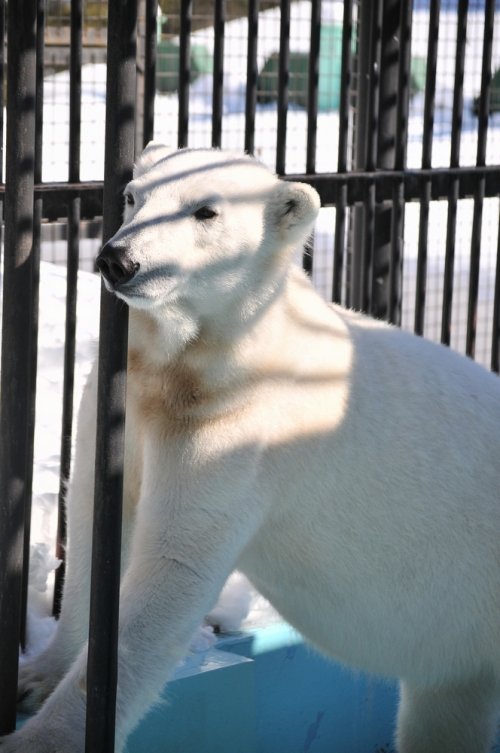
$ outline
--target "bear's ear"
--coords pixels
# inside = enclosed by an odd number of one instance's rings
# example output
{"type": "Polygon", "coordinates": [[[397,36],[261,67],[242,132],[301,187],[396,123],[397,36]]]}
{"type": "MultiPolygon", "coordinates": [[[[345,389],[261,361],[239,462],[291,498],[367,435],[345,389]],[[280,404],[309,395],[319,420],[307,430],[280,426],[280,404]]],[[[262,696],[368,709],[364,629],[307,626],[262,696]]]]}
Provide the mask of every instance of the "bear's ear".
{"type": "Polygon", "coordinates": [[[298,242],[306,237],[311,230],[320,208],[320,199],[316,190],[306,183],[280,181],[276,198],[277,202],[275,206],[275,219],[282,238],[288,242],[298,242]]]}
{"type": "Polygon", "coordinates": [[[175,150],[159,142],[154,141],[150,141],[146,146],[141,154],[134,167],[133,177],[136,178],[142,175],[160,161],[165,158],[175,150]]]}

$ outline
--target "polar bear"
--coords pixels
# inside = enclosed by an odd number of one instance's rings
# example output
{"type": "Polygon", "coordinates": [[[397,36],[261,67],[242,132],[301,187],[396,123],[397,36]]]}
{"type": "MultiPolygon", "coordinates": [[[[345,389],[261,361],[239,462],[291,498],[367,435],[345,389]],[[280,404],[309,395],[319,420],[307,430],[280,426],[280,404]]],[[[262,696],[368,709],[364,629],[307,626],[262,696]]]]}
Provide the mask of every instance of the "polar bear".
{"type": "MultiPolygon", "coordinates": [[[[190,636],[214,602],[228,574],[237,567],[309,641],[329,656],[365,671],[402,679],[396,736],[399,753],[485,753],[493,740],[500,694],[500,380],[481,367],[447,349],[323,301],[290,257],[310,232],[319,208],[319,197],[309,185],[281,181],[254,158],[230,152],[186,149],[174,152],[153,142],[145,149],[125,190],[124,223],[96,260],[108,290],[130,306],[124,515],[126,564],[121,586],[116,751],[122,751],[128,734],[156,698],[174,666],[185,653],[190,636]]],[[[69,494],[69,558],[63,610],[54,643],[21,675],[20,692],[29,701],[40,702],[55,688],[36,716],[20,731],[1,740],[0,753],[84,753],[86,652],[85,643],[90,541],[94,372],[82,401],[74,475],[69,494]]]]}

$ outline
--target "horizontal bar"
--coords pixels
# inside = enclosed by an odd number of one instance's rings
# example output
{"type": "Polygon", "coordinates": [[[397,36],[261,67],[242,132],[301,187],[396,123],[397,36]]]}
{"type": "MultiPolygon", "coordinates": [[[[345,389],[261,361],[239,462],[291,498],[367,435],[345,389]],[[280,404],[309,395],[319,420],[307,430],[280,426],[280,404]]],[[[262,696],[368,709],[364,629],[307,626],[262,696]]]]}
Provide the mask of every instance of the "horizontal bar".
{"type": "MultiPolygon", "coordinates": [[[[77,183],[66,182],[56,183],[47,183],[35,185],[35,199],[43,198],[43,220],[54,221],[61,219],[66,219],[68,202],[75,198],[79,198],[81,202],[81,219],[86,220],[102,216],[103,190],[103,181],[98,181],[77,183]]],[[[4,200],[5,190],[5,184],[1,183],[0,188],[0,201],[4,200]]]]}
{"type": "MultiPolygon", "coordinates": [[[[473,198],[479,181],[485,177],[485,198],[500,196],[500,168],[496,165],[447,168],[436,168],[376,171],[372,172],[355,171],[346,173],[298,174],[289,174],[281,176],[284,180],[306,182],[315,188],[320,195],[323,206],[332,206],[341,199],[342,186],[346,185],[348,190],[347,205],[351,206],[365,200],[368,187],[374,182],[377,188],[377,203],[391,199],[394,184],[403,181],[405,202],[420,201],[423,189],[427,183],[431,186],[431,201],[448,199],[451,186],[458,179],[459,188],[458,199],[473,198]]],[[[52,221],[66,217],[68,201],[77,196],[81,199],[81,220],[91,219],[102,216],[102,206],[103,184],[100,180],[80,183],[43,183],[35,186],[35,197],[41,197],[44,201],[43,220],[52,221]]],[[[0,202],[5,194],[5,185],[0,183],[0,202]]]]}
{"type": "Polygon", "coordinates": [[[446,200],[453,182],[458,181],[458,199],[473,198],[479,181],[484,178],[485,182],[485,198],[500,196],[500,169],[496,165],[463,167],[372,171],[366,172],[358,171],[340,174],[335,173],[313,174],[289,174],[281,176],[285,180],[306,182],[318,191],[323,206],[333,206],[339,198],[342,185],[347,185],[348,191],[347,204],[351,205],[365,201],[370,184],[376,183],[376,203],[391,200],[395,183],[402,182],[405,202],[421,200],[423,186],[428,182],[431,187],[431,200],[446,200]]]}

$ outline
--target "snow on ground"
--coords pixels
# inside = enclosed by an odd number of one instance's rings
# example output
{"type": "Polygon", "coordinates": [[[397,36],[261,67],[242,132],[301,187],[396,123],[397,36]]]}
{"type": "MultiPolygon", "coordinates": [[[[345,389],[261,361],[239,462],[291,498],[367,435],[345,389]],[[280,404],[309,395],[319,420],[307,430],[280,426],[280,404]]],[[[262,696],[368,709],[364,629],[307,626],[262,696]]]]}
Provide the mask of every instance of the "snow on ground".
{"type": "MultiPolygon", "coordinates": [[[[30,568],[28,640],[30,650],[39,651],[50,637],[53,630],[53,620],[49,617],[54,567],[58,564],[54,556],[59,484],[60,429],[62,418],[62,383],[64,348],[66,273],[63,267],[41,262],[40,309],[35,444],[35,459],[33,484],[32,533],[30,568]]],[[[96,336],[98,331],[99,301],[99,280],[93,275],[81,273],[79,277],[75,379],[75,394],[79,396],[96,350],[96,336]]]]}
{"type": "MultiPolygon", "coordinates": [[[[40,649],[54,628],[49,613],[58,486],[64,324],[65,268],[42,263],[40,301],[40,338],[32,536],[29,638],[32,652],[40,649]]],[[[245,19],[226,23],[223,134],[222,147],[242,149],[244,141],[247,25],[245,19]]],[[[43,180],[66,181],[68,172],[69,114],[69,75],[65,72],[47,78],[44,89],[44,113],[43,180]]],[[[99,180],[103,178],[106,66],[96,64],[83,67],[81,174],[82,180],[99,180]]],[[[453,66],[456,25],[454,13],[441,12],[433,155],[434,167],[449,165],[453,66]]],[[[499,208],[498,199],[489,199],[484,206],[478,325],[481,335],[478,345],[478,359],[488,364],[499,208]]],[[[482,13],[470,12],[464,87],[464,113],[461,143],[461,165],[475,164],[477,145],[477,119],[472,112],[472,101],[479,91],[482,39],[482,13]]],[[[92,274],[80,273],[79,284],[76,380],[76,402],[93,356],[98,326],[99,280],[92,274]]],[[[447,206],[446,202],[432,202],[429,231],[428,297],[425,335],[438,339],[447,206]]],[[[452,345],[462,351],[465,335],[464,310],[466,303],[473,201],[460,201],[455,268],[454,330],[452,345]]],[[[335,223],[335,209],[327,207],[320,212],[315,234],[313,281],[324,296],[330,297],[332,275],[331,253],[335,223]]],[[[189,146],[211,146],[211,76],[202,76],[191,85],[189,146]]],[[[410,303],[403,312],[403,326],[412,327],[419,212],[417,203],[406,207],[405,224],[404,300],[410,303]]],[[[307,117],[303,109],[291,106],[287,117],[286,172],[303,172],[305,168],[307,117]]],[[[317,136],[317,172],[337,169],[338,112],[319,112],[317,136]]],[[[256,155],[273,169],[276,143],[276,104],[258,105],[256,116],[256,155]]],[[[176,145],[178,103],[176,94],[156,96],[155,138],[169,144],[176,145]]],[[[259,15],[258,68],[279,46],[279,9],[272,9],[259,15]]],[[[418,93],[412,100],[409,120],[408,165],[417,168],[421,162],[423,95],[418,93]]],[[[291,5],[291,51],[307,51],[311,3],[303,1],[291,5]]],[[[236,577],[224,595],[227,614],[234,615],[233,627],[239,622],[248,594],[246,584],[236,577]]],[[[426,59],[428,13],[418,8],[414,15],[412,56],[426,59]]],[[[500,144],[500,113],[491,116],[487,145],[487,164],[497,163],[500,144]]],[[[266,601],[253,592],[248,626],[277,617],[270,612],[266,601]]],[[[343,4],[337,0],[323,0],[323,22],[341,23],[343,4]]],[[[493,44],[493,69],[500,67],[500,23],[496,23],[493,44]]],[[[213,50],[213,30],[196,31],[195,41],[213,50]]],[[[202,648],[210,638],[209,632],[200,634],[198,645],[202,648]]],[[[91,247],[94,255],[97,241],[84,241],[91,247]]],[[[51,244],[50,253],[58,254],[57,245],[51,244]]]]}

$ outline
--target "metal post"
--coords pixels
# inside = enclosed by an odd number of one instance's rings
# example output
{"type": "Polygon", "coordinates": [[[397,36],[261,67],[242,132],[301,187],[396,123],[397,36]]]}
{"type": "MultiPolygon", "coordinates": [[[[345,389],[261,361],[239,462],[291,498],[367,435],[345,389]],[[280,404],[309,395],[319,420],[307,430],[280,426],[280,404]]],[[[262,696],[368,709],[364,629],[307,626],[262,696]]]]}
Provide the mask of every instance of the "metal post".
{"type": "Polygon", "coordinates": [[[408,132],[408,121],[410,94],[411,56],[411,33],[413,4],[413,0],[408,0],[400,5],[399,40],[399,60],[397,84],[394,160],[394,167],[400,176],[393,189],[392,210],[389,249],[389,263],[388,286],[386,303],[387,309],[387,320],[394,324],[401,325],[402,275],[404,237],[404,215],[405,207],[403,174],[406,166],[406,159],[408,132]]]}
{"type": "Polygon", "coordinates": [[[258,77],[257,56],[258,23],[259,13],[259,0],[249,0],[248,7],[248,35],[247,58],[247,77],[245,111],[245,131],[244,148],[247,153],[253,154],[255,146],[255,119],[257,96],[257,81],[258,77]]]}
{"type": "MultiPolygon", "coordinates": [[[[380,70],[379,113],[379,128],[376,161],[376,168],[386,170],[395,169],[396,148],[399,68],[401,63],[400,50],[401,44],[400,33],[401,0],[383,0],[383,15],[380,70]]],[[[388,312],[392,219],[395,209],[392,201],[376,205],[374,223],[374,240],[372,286],[371,291],[371,313],[378,318],[388,318],[388,312]]]]}
{"type": "Polygon", "coordinates": [[[189,117],[189,89],[191,73],[190,51],[191,43],[192,0],[181,0],[180,21],[179,56],[179,81],[178,100],[179,104],[178,115],[178,148],[187,147],[188,141],[189,117]]]}
{"type": "MultiPolygon", "coordinates": [[[[380,57],[380,39],[382,16],[382,0],[360,0],[358,9],[359,17],[359,33],[357,63],[356,109],[354,125],[354,166],[356,170],[374,171],[378,128],[378,100],[380,57]]],[[[355,208],[353,215],[352,245],[353,247],[350,272],[350,295],[349,305],[360,310],[369,310],[370,284],[374,234],[375,182],[369,182],[363,206],[355,208]]]]}
{"type": "Polygon", "coordinates": [[[4,280],[3,289],[2,383],[0,410],[0,643],[0,734],[11,732],[15,727],[18,654],[21,617],[21,595],[24,540],[24,517],[30,514],[31,491],[27,483],[27,453],[30,433],[35,428],[31,425],[30,404],[33,326],[32,322],[33,224],[36,70],[36,32],[37,0],[19,0],[8,4],[8,36],[11,41],[8,58],[7,125],[4,280]]]}
{"type": "MultiPolygon", "coordinates": [[[[59,499],[58,504],[58,520],[56,544],[56,557],[62,561],[55,574],[53,612],[56,617],[60,614],[65,571],[66,519],[65,505],[66,487],[70,474],[73,425],[73,403],[76,329],[77,287],[79,256],[81,201],[77,195],[71,199],[68,209],[67,273],[63,395],[59,499]]],[[[81,110],[82,25],[83,15],[83,0],[72,0],[71,11],[69,141],[69,167],[68,178],[71,183],[78,183],[80,179],[81,110]]]]}
{"type": "Polygon", "coordinates": [[[491,351],[491,369],[496,373],[500,373],[500,221],[497,242],[497,249],[496,268],[494,294],[494,302],[492,328],[491,351]]]}
{"type": "MultiPolygon", "coordinates": [[[[86,753],[112,753],[114,749],[114,736],[117,674],[117,637],[118,633],[124,434],[125,393],[126,387],[127,310],[123,303],[106,292],[103,285],[101,296],[98,396],[98,420],[96,446],[96,470],[87,690],[86,753]]],[[[137,0],[110,0],[108,22],[108,55],[105,172],[103,207],[104,215],[103,237],[106,242],[121,224],[122,210],[121,193],[132,172],[134,149],[137,0]]]]}
{"type": "Polygon", "coordinates": [[[144,94],[143,127],[143,147],[154,137],[154,102],[156,90],[157,35],[157,12],[158,4],[157,0],[145,0],[145,46],[144,69],[144,94]]]}
{"type": "MultiPolygon", "coordinates": [[[[422,149],[422,169],[430,169],[432,162],[432,147],[435,101],[437,58],[439,32],[440,0],[431,0],[429,15],[429,32],[427,52],[427,64],[425,90],[422,149]]],[[[429,208],[431,197],[431,181],[427,180],[423,186],[420,207],[418,247],[416,282],[414,328],[416,334],[422,335],[424,330],[427,265],[427,251],[429,208]]]]}
{"type": "MultiPolygon", "coordinates": [[[[352,0],[344,0],[344,7],[342,41],[342,58],[339,115],[339,131],[337,172],[341,175],[346,173],[348,167],[347,152],[349,125],[349,103],[351,94],[352,76],[352,0]]],[[[345,236],[347,205],[347,185],[344,181],[339,188],[339,197],[336,203],[336,208],[333,273],[332,300],[337,303],[341,302],[342,281],[344,265],[345,249],[345,236]]]]}
{"type": "MultiPolygon", "coordinates": [[[[450,168],[459,168],[463,109],[463,89],[467,28],[468,0],[462,0],[458,5],[454,90],[452,116],[452,125],[450,159],[450,168]]],[[[441,329],[441,342],[446,345],[450,345],[451,335],[451,325],[454,271],[456,222],[459,191],[459,180],[458,176],[451,179],[448,197],[448,208],[443,293],[443,299],[441,329]]]]}
{"type": "Polygon", "coordinates": [[[222,131],[223,101],[224,58],[225,9],[225,0],[215,0],[214,11],[214,45],[213,68],[213,85],[212,108],[212,147],[221,147],[222,131]]]}
{"type": "MultiPolygon", "coordinates": [[[[485,178],[483,177],[478,180],[474,197],[474,208],[471,241],[468,304],[467,319],[466,346],[466,354],[474,359],[475,349],[479,284],[481,235],[483,204],[485,196],[485,178]]],[[[481,167],[486,165],[486,147],[490,101],[490,91],[492,75],[491,68],[494,20],[495,20],[495,0],[486,0],[482,64],[481,88],[479,100],[478,123],[478,136],[476,165],[481,167]]]]}
{"type": "MultiPolygon", "coordinates": [[[[306,163],[306,173],[310,175],[316,172],[316,143],[318,108],[319,72],[321,17],[321,0],[311,0],[310,48],[308,66],[307,120],[306,163]]],[[[302,265],[307,274],[312,274],[313,266],[314,242],[313,236],[310,236],[304,246],[302,257],[302,265]]]]}
{"type": "MultiPolygon", "coordinates": [[[[38,352],[37,347],[38,333],[39,277],[41,237],[41,225],[43,210],[43,202],[41,197],[36,197],[33,206],[33,229],[31,259],[32,273],[31,295],[30,299],[31,335],[30,339],[31,359],[29,374],[30,385],[27,408],[29,417],[28,422],[29,427],[25,452],[26,473],[25,482],[27,491],[26,495],[24,525],[24,542],[21,611],[20,640],[22,651],[26,647],[27,613],[31,524],[31,507],[34,452],[34,435],[36,404],[36,379],[38,363],[38,352]]],[[[42,165],[43,121],[43,93],[45,0],[37,0],[36,72],[35,129],[34,184],[41,183],[42,165]]]]}
{"type": "Polygon", "coordinates": [[[276,171],[278,175],[284,175],[286,170],[286,146],[287,120],[289,97],[290,29],[290,0],[281,0],[280,41],[278,82],[277,125],[276,171]]]}

